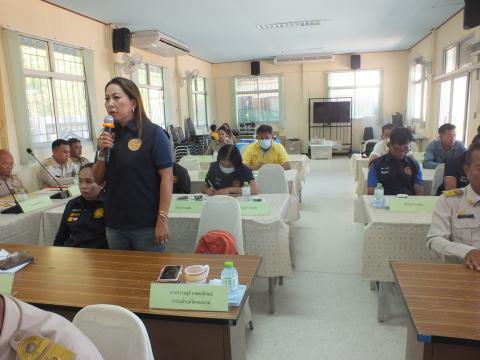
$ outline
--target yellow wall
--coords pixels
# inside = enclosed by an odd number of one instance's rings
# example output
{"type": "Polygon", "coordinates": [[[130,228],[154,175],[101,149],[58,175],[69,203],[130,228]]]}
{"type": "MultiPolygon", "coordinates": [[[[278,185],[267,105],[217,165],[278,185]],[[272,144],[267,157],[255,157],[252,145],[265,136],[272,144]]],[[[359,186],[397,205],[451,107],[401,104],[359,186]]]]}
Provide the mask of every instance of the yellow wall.
{"type": "MultiPolygon", "coordinates": [[[[308,99],[314,97],[327,97],[327,72],[350,70],[350,55],[337,55],[334,62],[316,64],[294,65],[276,65],[269,61],[261,61],[261,75],[284,75],[284,92],[286,129],[280,129],[280,134],[289,138],[299,138],[304,140],[304,145],[308,139],[308,99]]],[[[408,52],[404,51],[392,52],[368,53],[361,55],[361,70],[378,69],[383,70],[383,93],[381,94],[383,106],[380,122],[389,122],[393,113],[397,112],[404,113],[406,106],[406,98],[408,71],[407,62],[408,52]]],[[[213,76],[215,84],[216,119],[218,123],[228,122],[234,127],[235,119],[233,97],[233,78],[240,76],[250,76],[250,62],[233,62],[235,63],[213,64],[213,76]]],[[[359,150],[364,123],[360,119],[354,122],[354,149],[359,150]]]]}
{"type": "MultiPolygon", "coordinates": [[[[29,35],[57,41],[70,45],[94,50],[95,94],[97,105],[97,113],[93,114],[94,132],[99,128],[105,115],[104,102],[104,85],[115,75],[114,62],[122,62],[121,55],[112,53],[111,44],[111,27],[101,23],[73,13],[39,0],[0,0],[0,26],[29,35]]],[[[211,79],[211,64],[190,56],[184,56],[177,59],[173,58],[167,58],[142,50],[132,48],[131,53],[141,52],[146,62],[162,66],[167,68],[166,72],[170,77],[166,82],[171,95],[172,105],[172,120],[174,124],[183,126],[183,119],[188,116],[188,101],[187,86],[179,87],[180,77],[184,75],[185,70],[199,69],[201,76],[211,79]]],[[[9,86],[9,81],[5,58],[5,49],[0,36],[0,97],[0,124],[2,128],[0,132],[0,147],[8,147],[17,160],[19,152],[26,150],[18,148],[16,129],[9,86]],[[1,136],[4,131],[7,136],[1,136]]],[[[84,143],[84,153],[88,158],[93,159],[94,143],[84,143]]],[[[45,158],[51,154],[48,146],[37,150],[38,157],[45,158]]],[[[211,87],[212,81],[208,81],[211,87]]]]}

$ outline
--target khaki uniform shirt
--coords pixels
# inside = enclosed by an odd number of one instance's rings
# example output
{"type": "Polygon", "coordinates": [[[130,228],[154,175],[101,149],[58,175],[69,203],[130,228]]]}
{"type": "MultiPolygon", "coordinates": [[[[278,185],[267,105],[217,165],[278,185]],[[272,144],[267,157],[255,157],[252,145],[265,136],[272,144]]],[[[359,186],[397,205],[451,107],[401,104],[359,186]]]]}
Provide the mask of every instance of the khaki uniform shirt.
{"type": "MultiPolygon", "coordinates": [[[[51,157],[42,162],[47,169],[49,173],[54,176],[61,185],[70,185],[74,184],[74,179],[78,173],[78,166],[69,159],[65,165],[58,164],[55,160],[51,157]]],[[[58,186],[52,178],[43,168],[39,169],[38,177],[42,186],[51,186],[53,187],[58,186]]]]}
{"type": "Polygon", "coordinates": [[[83,166],[91,162],[86,158],[84,157],[80,157],[80,159],[70,158],[71,161],[76,165],[77,165],[78,170],[83,166]]]}
{"type": "Polygon", "coordinates": [[[101,360],[102,356],[92,342],[77,328],[70,322],[64,318],[56,314],[44,311],[14,298],[3,296],[5,303],[5,309],[3,325],[0,335],[0,360],[4,360],[27,359],[31,360],[40,359],[50,359],[101,360]],[[38,345],[42,338],[46,338],[48,345],[46,350],[40,351],[38,345]],[[42,353],[48,352],[49,356],[43,357],[42,353]],[[41,354],[37,355],[39,351],[41,354]]]}
{"type": "Polygon", "coordinates": [[[432,223],[429,231],[427,235],[427,247],[433,251],[444,260],[454,257],[450,260],[463,261],[467,253],[472,250],[480,248],[480,195],[474,192],[470,185],[462,189],[458,189],[447,191],[439,198],[432,216],[432,223]]]}
{"type": "Polygon", "coordinates": [[[10,188],[14,193],[18,193],[23,187],[22,183],[18,176],[17,175],[13,175],[4,179],[4,178],[0,176],[0,197],[8,196],[11,195],[9,190],[8,187],[10,187],[10,188]],[[8,186],[6,186],[5,181],[7,182],[8,186]]]}

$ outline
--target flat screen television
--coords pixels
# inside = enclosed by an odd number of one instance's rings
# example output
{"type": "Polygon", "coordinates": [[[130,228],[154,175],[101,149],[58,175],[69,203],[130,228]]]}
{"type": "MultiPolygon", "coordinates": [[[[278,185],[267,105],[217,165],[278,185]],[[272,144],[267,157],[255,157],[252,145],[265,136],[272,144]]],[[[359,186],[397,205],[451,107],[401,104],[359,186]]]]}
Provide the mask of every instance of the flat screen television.
{"type": "Polygon", "coordinates": [[[350,123],[350,101],[339,101],[337,102],[315,102],[313,105],[313,123],[321,124],[342,123],[350,123]]]}

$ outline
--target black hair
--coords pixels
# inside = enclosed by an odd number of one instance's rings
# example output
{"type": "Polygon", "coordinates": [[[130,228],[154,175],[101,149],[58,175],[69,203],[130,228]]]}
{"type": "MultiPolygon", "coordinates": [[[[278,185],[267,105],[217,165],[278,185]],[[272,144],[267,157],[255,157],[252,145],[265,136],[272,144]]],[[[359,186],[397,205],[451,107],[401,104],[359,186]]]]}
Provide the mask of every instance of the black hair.
{"type": "Polygon", "coordinates": [[[69,145],[69,144],[66,140],[62,139],[58,139],[52,142],[52,151],[59,147],[63,145],[69,145]]]}
{"type": "Polygon", "coordinates": [[[226,127],[222,125],[223,126],[220,126],[217,130],[217,132],[223,131],[225,132],[227,136],[231,137],[232,136],[232,132],[231,129],[226,127]]]}
{"type": "Polygon", "coordinates": [[[390,123],[385,125],[384,125],[381,130],[382,134],[387,130],[391,130],[395,128],[395,125],[394,125],[390,123]]]}
{"type": "Polygon", "coordinates": [[[236,146],[232,144],[224,144],[220,149],[217,156],[217,163],[218,163],[222,160],[226,160],[231,161],[235,168],[237,168],[241,166],[243,162],[242,157],[240,152],[236,146]]]}
{"type": "Polygon", "coordinates": [[[256,132],[258,134],[264,132],[266,132],[270,134],[273,134],[273,129],[270,125],[266,125],[264,124],[259,126],[256,132]]]}
{"type": "Polygon", "coordinates": [[[476,151],[480,151],[480,142],[478,141],[476,142],[472,142],[472,143],[469,148],[468,147],[467,154],[465,160],[465,165],[471,165],[473,154],[476,151]]]}
{"type": "Polygon", "coordinates": [[[87,168],[93,169],[92,168],[94,164],[92,163],[88,163],[80,167],[79,172],[79,173],[83,170],[87,168]]]}
{"type": "Polygon", "coordinates": [[[448,123],[444,123],[446,124],[441,125],[438,130],[438,134],[443,134],[447,131],[454,130],[456,129],[456,126],[452,124],[448,123]]]}
{"type": "Polygon", "coordinates": [[[477,131],[477,135],[480,135],[480,126],[478,126],[477,131]]]}
{"type": "Polygon", "coordinates": [[[411,132],[409,129],[402,127],[394,127],[391,133],[390,138],[390,144],[395,145],[402,145],[409,144],[413,141],[413,137],[411,132]]]}
{"type": "Polygon", "coordinates": [[[75,138],[71,138],[67,140],[68,145],[70,145],[70,146],[74,144],[82,142],[79,139],[75,138]]]}
{"type": "Polygon", "coordinates": [[[213,125],[210,125],[210,130],[212,131],[216,131],[217,127],[215,124],[211,124],[213,125]]]}

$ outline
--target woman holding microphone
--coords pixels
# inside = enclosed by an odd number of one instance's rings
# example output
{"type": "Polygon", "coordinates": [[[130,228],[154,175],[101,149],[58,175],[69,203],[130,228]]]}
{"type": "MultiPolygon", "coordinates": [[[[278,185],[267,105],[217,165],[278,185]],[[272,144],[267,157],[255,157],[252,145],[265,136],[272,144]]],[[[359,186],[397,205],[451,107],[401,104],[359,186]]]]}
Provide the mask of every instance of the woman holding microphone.
{"type": "Polygon", "coordinates": [[[138,87],[128,79],[117,77],[107,83],[105,90],[105,106],[107,111],[114,119],[114,128],[112,134],[105,131],[98,138],[98,153],[93,169],[95,181],[99,184],[106,182],[105,216],[107,241],[110,249],[154,251],[164,251],[169,232],[167,220],[171,199],[173,178],[172,171],[173,162],[170,143],[163,130],[147,118],[138,87]],[[110,157],[107,163],[105,159],[106,149],[110,149],[110,157]]]}

